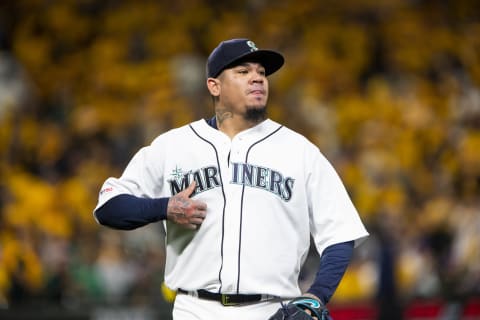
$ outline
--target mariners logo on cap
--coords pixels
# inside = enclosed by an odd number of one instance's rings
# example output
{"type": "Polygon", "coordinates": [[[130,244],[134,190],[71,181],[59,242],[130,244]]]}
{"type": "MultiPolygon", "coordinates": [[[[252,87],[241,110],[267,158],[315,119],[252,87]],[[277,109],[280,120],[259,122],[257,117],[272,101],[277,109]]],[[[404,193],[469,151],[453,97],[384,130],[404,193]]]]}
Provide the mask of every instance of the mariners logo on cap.
{"type": "Polygon", "coordinates": [[[255,51],[259,50],[258,49],[253,41],[249,40],[248,42],[247,40],[247,45],[251,48],[250,50],[251,52],[255,51]]]}

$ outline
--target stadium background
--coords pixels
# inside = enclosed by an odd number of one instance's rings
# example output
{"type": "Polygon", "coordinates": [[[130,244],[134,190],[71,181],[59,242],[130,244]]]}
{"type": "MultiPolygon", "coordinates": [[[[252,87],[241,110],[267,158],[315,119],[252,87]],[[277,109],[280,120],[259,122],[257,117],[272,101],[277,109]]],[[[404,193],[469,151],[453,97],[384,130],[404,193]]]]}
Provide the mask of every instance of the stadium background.
{"type": "MultiPolygon", "coordinates": [[[[204,63],[209,51],[225,38],[249,37],[265,48],[276,48],[286,55],[286,66],[271,78],[270,116],[305,134],[322,149],[338,170],[373,236],[359,249],[330,306],[334,319],[479,319],[480,310],[480,6],[478,0],[302,1],[277,0],[222,1],[180,0],[176,1],[6,0],[0,6],[0,319],[169,319],[170,303],[161,289],[164,257],[161,235],[155,225],[131,232],[113,231],[98,227],[91,216],[99,188],[105,178],[119,173],[136,150],[163,131],[212,114],[212,107],[204,86],[204,63]]],[[[313,252],[302,275],[302,285],[312,278],[317,259],[313,252]]]]}

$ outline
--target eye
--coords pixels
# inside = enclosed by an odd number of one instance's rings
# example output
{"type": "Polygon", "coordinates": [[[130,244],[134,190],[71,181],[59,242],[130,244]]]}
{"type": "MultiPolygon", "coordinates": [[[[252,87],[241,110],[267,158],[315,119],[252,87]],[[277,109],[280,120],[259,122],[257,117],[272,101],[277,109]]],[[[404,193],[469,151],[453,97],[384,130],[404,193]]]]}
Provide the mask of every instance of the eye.
{"type": "Polygon", "coordinates": [[[243,74],[248,74],[248,70],[246,69],[240,69],[239,68],[238,73],[243,74]]]}

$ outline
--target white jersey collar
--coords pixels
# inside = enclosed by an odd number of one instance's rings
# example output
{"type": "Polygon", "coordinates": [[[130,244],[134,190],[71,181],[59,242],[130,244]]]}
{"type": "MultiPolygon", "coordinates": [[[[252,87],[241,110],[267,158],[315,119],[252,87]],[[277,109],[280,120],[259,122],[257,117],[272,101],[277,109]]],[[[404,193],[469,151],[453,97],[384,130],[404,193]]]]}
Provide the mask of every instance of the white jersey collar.
{"type": "MultiPolygon", "coordinates": [[[[262,137],[266,135],[279,128],[281,125],[271,119],[267,119],[251,128],[245,130],[237,134],[234,138],[251,136],[252,137],[262,137]]],[[[201,119],[191,123],[190,125],[196,132],[209,140],[216,140],[220,139],[222,140],[226,139],[231,140],[228,136],[221,131],[210,126],[205,119],[201,119]]]]}

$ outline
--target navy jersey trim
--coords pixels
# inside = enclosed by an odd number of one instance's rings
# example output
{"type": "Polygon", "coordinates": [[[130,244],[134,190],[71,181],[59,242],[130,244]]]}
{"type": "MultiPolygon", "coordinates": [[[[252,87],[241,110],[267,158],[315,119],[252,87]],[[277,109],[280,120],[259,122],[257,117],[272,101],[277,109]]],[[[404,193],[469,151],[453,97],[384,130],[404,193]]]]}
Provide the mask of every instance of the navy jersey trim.
{"type": "Polygon", "coordinates": [[[218,152],[214,144],[203,137],[190,125],[189,126],[190,128],[198,138],[204,141],[210,145],[213,149],[215,153],[218,169],[221,182],[222,180],[221,187],[222,193],[224,201],[223,207],[222,218],[222,231],[220,251],[221,257],[221,264],[219,269],[218,278],[220,285],[218,293],[220,293],[222,288],[222,284],[221,275],[223,268],[223,262],[224,256],[223,247],[225,232],[225,221],[226,197],[224,189],[224,185],[223,180],[218,152]]]}
{"type": "MultiPolygon", "coordinates": [[[[245,183],[242,187],[241,199],[240,216],[239,242],[238,247],[237,273],[237,283],[236,290],[238,294],[239,292],[240,287],[241,261],[241,248],[242,236],[243,214],[243,207],[244,199],[245,183]]],[[[281,129],[284,127],[281,125],[271,133],[257,141],[252,144],[248,149],[245,156],[245,163],[246,165],[248,163],[248,159],[250,152],[253,148],[255,146],[264,141],[275,134],[276,133],[281,129]]]]}

